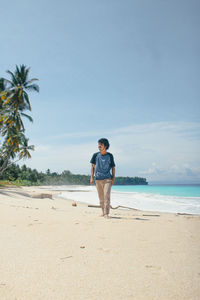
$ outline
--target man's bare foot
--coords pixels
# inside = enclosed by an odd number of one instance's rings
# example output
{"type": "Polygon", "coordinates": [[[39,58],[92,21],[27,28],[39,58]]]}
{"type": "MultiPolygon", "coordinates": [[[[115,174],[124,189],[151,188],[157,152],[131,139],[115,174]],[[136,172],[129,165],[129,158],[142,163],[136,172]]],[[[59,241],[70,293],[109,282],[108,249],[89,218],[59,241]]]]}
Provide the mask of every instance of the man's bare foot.
{"type": "Polygon", "coordinates": [[[104,217],[104,214],[101,214],[100,217],[104,217]]]}
{"type": "Polygon", "coordinates": [[[108,218],[106,219],[110,218],[109,215],[105,214],[104,217],[104,218],[108,218]]]}

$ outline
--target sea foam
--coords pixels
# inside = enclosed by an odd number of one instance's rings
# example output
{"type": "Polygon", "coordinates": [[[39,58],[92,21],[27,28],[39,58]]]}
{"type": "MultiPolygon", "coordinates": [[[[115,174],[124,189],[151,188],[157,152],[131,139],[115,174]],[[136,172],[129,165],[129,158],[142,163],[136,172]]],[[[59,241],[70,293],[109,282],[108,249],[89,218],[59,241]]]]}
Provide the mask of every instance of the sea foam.
{"type": "MultiPolygon", "coordinates": [[[[142,210],[164,212],[179,213],[200,214],[200,197],[193,197],[173,196],[163,195],[150,193],[134,192],[124,192],[120,191],[112,190],[111,195],[111,205],[114,207],[119,205],[142,210]]],[[[98,205],[99,201],[97,193],[95,186],[75,186],[62,186],[52,187],[53,190],[57,190],[61,191],[60,197],[90,204],[98,205]]]]}

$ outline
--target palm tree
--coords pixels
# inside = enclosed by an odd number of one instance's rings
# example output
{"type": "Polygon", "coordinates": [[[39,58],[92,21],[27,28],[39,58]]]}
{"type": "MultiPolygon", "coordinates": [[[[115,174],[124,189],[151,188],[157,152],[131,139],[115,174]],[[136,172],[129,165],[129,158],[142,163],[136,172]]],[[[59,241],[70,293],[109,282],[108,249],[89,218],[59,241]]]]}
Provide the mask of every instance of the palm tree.
{"type": "Polygon", "coordinates": [[[28,145],[28,141],[29,139],[25,137],[24,133],[22,131],[18,131],[16,127],[13,126],[8,130],[6,138],[3,144],[3,146],[0,150],[0,175],[4,174],[2,173],[13,163],[9,160],[11,159],[15,159],[18,155],[18,159],[15,162],[15,163],[22,159],[31,158],[30,150],[34,151],[34,145],[28,145]]]}
{"type": "Polygon", "coordinates": [[[5,138],[3,143],[0,149],[0,176],[10,164],[10,159],[15,159],[18,155],[18,159],[17,161],[23,158],[32,158],[28,150],[35,150],[33,145],[28,145],[28,140],[24,134],[25,130],[24,125],[22,121],[21,116],[28,118],[30,121],[34,121],[31,117],[23,112],[23,111],[27,110],[31,111],[31,107],[28,94],[28,91],[35,91],[39,92],[39,87],[37,84],[33,84],[33,82],[39,80],[35,78],[29,80],[28,76],[29,74],[30,68],[28,68],[24,65],[20,65],[19,68],[16,64],[16,69],[14,73],[8,70],[7,73],[11,76],[11,80],[0,78],[0,134],[5,138]]]}
{"type": "Polygon", "coordinates": [[[2,78],[4,81],[4,85],[8,83],[8,90],[13,93],[12,94],[10,105],[14,107],[16,111],[20,111],[21,116],[27,117],[30,121],[34,120],[28,115],[22,112],[26,110],[27,110],[31,111],[31,107],[28,92],[30,91],[34,91],[39,92],[39,87],[38,85],[33,83],[34,81],[38,81],[38,79],[37,78],[29,79],[29,74],[30,68],[28,68],[24,65],[23,64],[18,67],[16,64],[16,69],[14,73],[9,70],[6,72],[11,76],[11,80],[6,79],[2,78]]]}
{"type": "Polygon", "coordinates": [[[4,79],[2,78],[0,78],[0,111],[2,111],[3,107],[3,100],[5,99],[6,89],[6,84],[4,79]]]}

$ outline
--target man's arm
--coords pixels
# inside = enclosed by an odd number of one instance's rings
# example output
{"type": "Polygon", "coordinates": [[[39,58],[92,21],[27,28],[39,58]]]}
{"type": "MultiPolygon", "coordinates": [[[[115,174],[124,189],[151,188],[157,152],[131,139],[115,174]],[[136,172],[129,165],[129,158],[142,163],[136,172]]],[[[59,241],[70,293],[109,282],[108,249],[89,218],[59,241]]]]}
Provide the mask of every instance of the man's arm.
{"type": "Polygon", "coordinates": [[[95,164],[92,164],[91,167],[91,173],[90,184],[93,185],[94,183],[94,176],[95,168],[95,164]]]}
{"type": "Polygon", "coordinates": [[[112,185],[114,185],[115,177],[115,167],[112,167],[112,185]]]}

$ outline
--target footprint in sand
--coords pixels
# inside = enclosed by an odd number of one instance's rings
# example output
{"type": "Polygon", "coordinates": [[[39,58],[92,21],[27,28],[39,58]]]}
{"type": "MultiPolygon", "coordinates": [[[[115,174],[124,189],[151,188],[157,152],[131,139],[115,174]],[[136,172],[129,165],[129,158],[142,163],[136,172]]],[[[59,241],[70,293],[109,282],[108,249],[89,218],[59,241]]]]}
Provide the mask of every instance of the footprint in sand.
{"type": "Polygon", "coordinates": [[[36,223],[32,224],[34,223],[30,223],[26,226],[30,226],[44,224],[42,223],[36,223]]]}
{"type": "Polygon", "coordinates": [[[151,269],[157,270],[161,270],[161,266],[145,265],[147,266],[144,267],[151,269]]]}
{"type": "Polygon", "coordinates": [[[105,248],[99,248],[97,249],[108,253],[109,252],[112,250],[105,248]]]}

